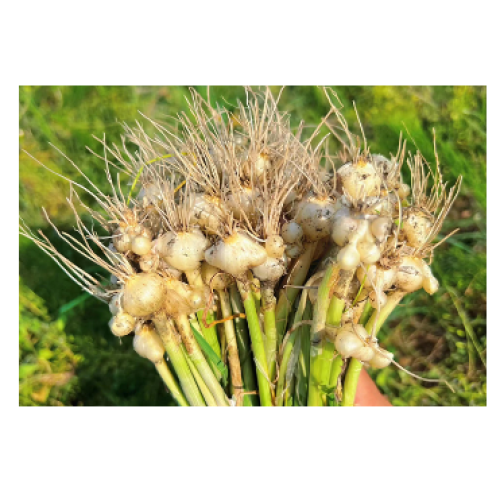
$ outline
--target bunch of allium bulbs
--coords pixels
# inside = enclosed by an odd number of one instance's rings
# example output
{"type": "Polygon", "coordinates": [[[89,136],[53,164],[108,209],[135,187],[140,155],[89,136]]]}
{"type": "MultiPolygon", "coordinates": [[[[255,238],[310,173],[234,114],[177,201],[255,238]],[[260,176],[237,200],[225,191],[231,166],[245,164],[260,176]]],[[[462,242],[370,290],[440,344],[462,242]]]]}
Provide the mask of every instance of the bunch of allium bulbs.
{"type": "Polygon", "coordinates": [[[393,354],[379,346],[376,334],[404,296],[422,288],[431,295],[440,287],[429,265],[441,226],[458,192],[460,181],[447,192],[437,163],[432,169],[418,152],[406,159],[404,142],[390,159],[370,152],[365,141],[352,134],[336,103],[333,91],[324,89],[332,109],[309,137],[304,138],[304,126],[292,131],[288,115],[281,113],[270,91],[255,92],[247,88],[247,100],[231,110],[210,104],[193,91],[189,113],[177,116],[174,127],[153,123],[155,136],[148,135],[141,126],[126,129],[122,150],[104,145],[104,164],[111,194],[104,194],[88,179],[88,187],[71,182],[69,202],[74,211],[79,237],[55,230],[71,247],[110,273],[110,280],[99,280],[63,257],[43,234],[35,235],[22,223],[21,232],[40,246],[86,291],[109,304],[111,333],[116,336],[133,335],[135,352],[152,361],[178,405],[215,406],[300,406],[353,405],[359,373],[363,366],[381,369],[394,362],[393,354]],[[82,208],[109,234],[104,237],[85,225],[80,216],[82,208]],[[78,193],[83,190],[96,201],[93,209],[82,203],[78,193]],[[341,144],[335,157],[329,153],[331,135],[341,144]],[[401,171],[407,165],[409,183],[404,183],[401,171]],[[330,132],[322,137],[325,126],[330,132]]]}

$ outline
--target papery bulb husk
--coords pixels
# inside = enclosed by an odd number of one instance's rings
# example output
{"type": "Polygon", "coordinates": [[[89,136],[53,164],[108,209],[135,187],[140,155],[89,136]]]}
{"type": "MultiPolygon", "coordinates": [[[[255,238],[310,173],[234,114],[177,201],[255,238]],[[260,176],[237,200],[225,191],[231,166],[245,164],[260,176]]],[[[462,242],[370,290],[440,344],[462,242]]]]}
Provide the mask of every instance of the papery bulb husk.
{"type": "Polygon", "coordinates": [[[240,277],[248,270],[265,262],[268,257],[265,248],[246,234],[241,232],[236,232],[227,238],[219,241],[213,246],[207,249],[205,253],[205,260],[210,264],[221,269],[226,272],[235,277],[240,277]]]}
{"type": "Polygon", "coordinates": [[[284,242],[282,237],[276,234],[267,237],[265,244],[265,248],[268,256],[276,259],[280,259],[283,256],[285,248],[284,242]]]}
{"type": "Polygon", "coordinates": [[[372,283],[377,285],[380,290],[387,290],[392,286],[397,271],[392,268],[387,269],[379,267],[376,265],[370,265],[367,269],[367,271],[360,266],[357,270],[357,277],[360,282],[364,282],[364,288],[369,290],[373,289],[372,283]]]}
{"type": "Polygon", "coordinates": [[[148,325],[144,324],[137,328],[134,338],[133,343],[134,350],[142,357],[147,359],[156,364],[163,359],[165,351],[164,346],[161,339],[152,325],[148,325]]]}
{"type": "Polygon", "coordinates": [[[135,328],[136,320],[133,316],[125,312],[118,312],[109,322],[110,329],[113,335],[120,337],[124,336],[132,332],[135,328]]]}
{"type": "Polygon", "coordinates": [[[431,218],[419,209],[412,208],[406,210],[403,220],[403,224],[401,228],[401,232],[404,236],[410,246],[417,248],[425,243],[431,231],[433,224],[433,222],[431,218]]]}
{"type": "Polygon", "coordinates": [[[122,302],[123,294],[122,292],[115,294],[111,299],[108,305],[109,305],[109,309],[111,313],[113,316],[117,314],[123,310],[122,302]]]}
{"type": "Polygon", "coordinates": [[[123,307],[124,311],[136,317],[146,317],[158,311],[165,299],[166,293],[166,288],[164,279],[157,274],[151,273],[142,273],[131,276],[125,283],[123,295],[123,307]]]}
{"type": "Polygon", "coordinates": [[[277,282],[286,272],[286,264],[283,259],[279,259],[268,257],[264,263],[251,269],[255,277],[264,282],[277,282]]]}
{"type": "Polygon", "coordinates": [[[329,235],[331,230],[332,223],[337,207],[334,201],[328,198],[310,197],[299,203],[295,217],[295,221],[301,225],[306,240],[312,242],[317,241],[329,235]]]}
{"type": "Polygon", "coordinates": [[[207,262],[203,262],[201,268],[201,274],[203,282],[208,286],[215,290],[223,290],[227,288],[232,284],[234,280],[232,276],[218,268],[211,265],[207,262]]]}
{"type": "Polygon", "coordinates": [[[424,277],[422,267],[422,260],[415,257],[404,256],[395,275],[393,284],[400,290],[410,293],[422,288],[424,277]]]}
{"type": "Polygon", "coordinates": [[[378,348],[378,351],[374,349],[374,356],[370,359],[369,364],[370,368],[380,369],[384,368],[390,365],[391,361],[394,357],[392,353],[382,348],[378,348]]]}
{"type": "Polygon", "coordinates": [[[337,256],[337,262],[340,268],[344,270],[352,270],[356,269],[360,262],[360,255],[356,247],[352,244],[348,244],[340,250],[337,256]]]}
{"type": "Polygon", "coordinates": [[[304,233],[300,224],[293,220],[288,222],[282,225],[281,231],[281,235],[285,243],[290,244],[294,244],[301,241],[303,237],[304,233]]]}
{"type": "Polygon", "coordinates": [[[366,196],[374,196],[378,195],[381,185],[381,179],[377,170],[371,162],[359,159],[357,163],[350,162],[344,165],[337,170],[337,178],[342,188],[351,197],[356,200],[361,198],[361,195],[366,196]]]}
{"type": "Polygon", "coordinates": [[[156,244],[156,248],[162,258],[171,266],[182,271],[193,271],[199,268],[204,259],[205,251],[209,245],[208,240],[199,229],[194,229],[188,232],[180,232],[176,233],[170,232],[166,233],[159,238],[159,242],[156,244]]]}

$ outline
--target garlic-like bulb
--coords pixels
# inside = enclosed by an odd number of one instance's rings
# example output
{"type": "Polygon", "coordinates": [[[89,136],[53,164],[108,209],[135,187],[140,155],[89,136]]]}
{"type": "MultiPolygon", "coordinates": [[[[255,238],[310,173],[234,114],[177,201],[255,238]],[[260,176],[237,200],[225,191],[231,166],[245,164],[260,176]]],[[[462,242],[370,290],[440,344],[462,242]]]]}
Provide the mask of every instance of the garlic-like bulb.
{"type": "Polygon", "coordinates": [[[160,237],[158,242],[156,248],[162,258],[171,266],[182,271],[192,271],[198,269],[204,259],[205,251],[209,244],[208,240],[199,229],[195,229],[188,232],[177,232],[179,233],[168,232],[160,237]]]}
{"type": "Polygon", "coordinates": [[[340,355],[344,358],[353,357],[364,362],[369,361],[373,356],[374,352],[372,347],[364,340],[369,337],[363,326],[358,324],[349,324],[338,329],[338,330],[335,340],[335,346],[340,355]]]}
{"type": "Polygon", "coordinates": [[[341,269],[346,270],[351,270],[355,269],[359,264],[361,259],[360,254],[354,244],[348,244],[340,250],[337,256],[337,261],[341,269]]]}
{"type": "Polygon", "coordinates": [[[207,230],[208,232],[212,232],[216,230],[220,224],[220,222],[223,218],[223,213],[220,207],[222,202],[219,198],[213,197],[201,193],[197,193],[191,197],[191,208],[189,216],[189,222],[202,228],[207,230]]]}
{"type": "Polygon", "coordinates": [[[136,328],[133,344],[134,350],[142,357],[148,359],[153,363],[157,363],[163,359],[165,351],[163,344],[155,329],[152,325],[144,324],[136,328]]]}
{"type": "Polygon", "coordinates": [[[300,224],[304,233],[304,237],[311,242],[317,241],[330,234],[332,221],[336,211],[336,206],[332,200],[328,198],[310,197],[299,203],[295,217],[295,221],[300,224]]]}
{"type": "Polygon", "coordinates": [[[285,274],[286,270],[286,266],[285,262],[281,259],[274,258],[268,257],[265,262],[257,266],[252,269],[253,274],[260,280],[266,282],[276,282],[285,274]]]}
{"type": "Polygon", "coordinates": [[[296,222],[297,221],[292,220],[292,221],[287,222],[282,226],[281,231],[281,235],[284,241],[288,244],[293,244],[299,242],[303,237],[303,231],[301,225],[296,222]]]}
{"type": "Polygon", "coordinates": [[[406,238],[410,246],[417,248],[425,243],[429,235],[433,225],[432,219],[422,211],[418,209],[408,209],[406,211],[402,226],[401,231],[406,238]]]}
{"type": "Polygon", "coordinates": [[[166,293],[166,288],[164,279],[157,274],[151,273],[140,273],[132,276],[126,281],[123,293],[123,307],[124,311],[136,317],[146,317],[154,313],[160,309],[165,299],[166,293]]]}
{"type": "Polygon", "coordinates": [[[403,200],[407,198],[411,193],[411,189],[409,185],[407,184],[400,184],[397,193],[400,199],[403,200]]]}
{"type": "Polygon", "coordinates": [[[223,240],[218,241],[217,243],[205,251],[205,260],[211,265],[219,268],[235,277],[241,276],[249,269],[265,262],[268,257],[266,249],[245,233],[239,232],[235,232],[230,236],[223,240]]]}
{"type": "Polygon", "coordinates": [[[370,230],[374,237],[379,241],[384,241],[388,237],[391,232],[393,224],[391,219],[387,217],[378,217],[372,221],[370,226],[370,230]]]}
{"type": "Polygon", "coordinates": [[[352,236],[357,230],[359,226],[360,220],[354,218],[347,214],[342,211],[342,215],[337,214],[334,218],[332,226],[331,236],[336,245],[344,247],[349,241],[352,236]]]}
{"type": "Polygon", "coordinates": [[[226,201],[227,206],[233,213],[235,219],[243,219],[243,213],[251,220],[255,219],[258,214],[262,204],[262,198],[259,193],[258,189],[253,189],[249,187],[242,187],[240,190],[231,192],[226,201]]]}
{"type": "Polygon", "coordinates": [[[256,177],[260,178],[264,177],[264,173],[269,176],[269,171],[271,168],[271,161],[269,157],[266,153],[260,153],[257,159],[254,164],[253,172],[256,177]]]}
{"type": "Polygon", "coordinates": [[[349,196],[356,200],[364,196],[376,196],[379,192],[381,184],[381,178],[373,163],[360,158],[356,163],[349,162],[338,169],[337,175],[342,187],[349,196]]]}
{"type": "Polygon", "coordinates": [[[387,296],[383,291],[373,289],[368,295],[371,304],[373,308],[379,310],[386,304],[387,300],[387,296]]]}
{"type": "Polygon", "coordinates": [[[227,288],[232,284],[233,280],[232,276],[218,268],[211,265],[207,262],[203,262],[201,269],[201,274],[203,282],[208,286],[215,290],[223,290],[227,288]]]}
{"type": "Polygon", "coordinates": [[[118,229],[113,233],[112,240],[114,246],[117,251],[122,254],[127,252],[131,250],[132,239],[127,232],[118,229]]]}
{"type": "Polygon", "coordinates": [[[299,242],[298,243],[286,246],[285,252],[288,258],[293,259],[297,258],[304,252],[304,248],[302,244],[299,242]]]}
{"type": "Polygon", "coordinates": [[[136,323],[136,319],[128,313],[124,312],[119,312],[110,320],[109,324],[111,331],[114,335],[119,337],[124,336],[132,332],[134,328],[136,323]]]}
{"type": "Polygon", "coordinates": [[[276,234],[274,234],[267,237],[265,244],[265,248],[268,256],[273,258],[280,259],[283,255],[285,248],[283,238],[276,234]]]}
{"type": "Polygon", "coordinates": [[[414,257],[404,256],[395,275],[393,284],[399,289],[406,292],[412,292],[422,288],[424,278],[421,259],[414,257]]]}
{"type": "Polygon", "coordinates": [[[159,265],[159,256],[153,253],[149,253],[141,256],[139,260],[139,266],[143,272],[153,272],[157,270],[159,265]]]}
{"type": "Polygon", "coordinates": [[[144,236],[140,235],[135,237],[132,241],[131,248],[132,252],[137,255],[142,256],[146,255],[150,253],[152,247],[152,243],[151,239],[144,236]]]}
{"type": "Polygon", "coordinates": [[[364,288],[369,289],[373,289],[374,284],[381,290],[387,290],[392,286],[396,272],[393,268],[386,269],[375,265],[370,265],[366,270],[359,266],[357,270],[357,277],[360,283],[364,283],[364,288]]]}
{"type": "Polygon", "coordinates": [[[357,249],[359,253],[361,262],[368,265],[376,263],[380,259],[381,251],[379,247],[374,243],[363,240],[357,244],[357,249]]]}
{"type": "Polygon", "coordinates": [[[370,360],[368,365],[372,368],[381,369],[386,367],[390,365],[394,355],[390,352],[386,350],[381,348],[374,349],[374,355],[370,360]]]}

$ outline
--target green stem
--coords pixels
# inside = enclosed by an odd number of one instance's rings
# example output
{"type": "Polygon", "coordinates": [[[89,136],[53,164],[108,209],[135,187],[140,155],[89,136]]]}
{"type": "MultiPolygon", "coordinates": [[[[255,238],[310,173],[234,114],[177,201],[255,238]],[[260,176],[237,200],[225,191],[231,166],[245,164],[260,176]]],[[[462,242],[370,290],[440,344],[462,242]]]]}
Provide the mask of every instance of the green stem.
{"type": "Polygon", "coordinates": [[[179,405],[180,406],[189,406],[189,404],[181,390],[174,376],[170,370],[165,360],[163,359],[155,364],[155,368],[167,387],[172,396],[173,396],[179,405]]]}
{"type": "MultiPolygon", "coordinates": [[[[281,343],[287,328],[288,316],[299,293],[300,289],[288,287],[280,291],[278,302],[276,309],[276,325],[277,329],[278,343],[281,343]]],[[[316,246],[316,243],[306,243],[304,252],[296,261],[287,278],[286,285],[302,286],[306,279],[308,274],[316,246]]]]}
{"type": "MultiPolygon", "coordinates": [[[[310,325],[302,325],[299,330],[301,345],[301,351],[299,357],[299,363],[297,372],[296,391],[294,402],[294,406],[307,406],[308,388],[310,365],[310,325]]],[[[310,302],[308,301],[302,317],[304,321],[312,319],[312,307],[310,302]]]]}
{"type": "Polygon", "coordinates": [[[181,343],[171,319],[170,320],[164,312],[155,313],[153,320],[156,329],[163,342],[166,352],[173,366],[187,400],[191,406],[206,406],[203,398],[199,390],[193,375],[190,370],[181,347],[181,343]]]}
{"type": "Polygon", "coordinates": [[[372,307],[369,300],[367,298],[367,301],[365,305],[358,323],[362,325],[365,325],[369,318],[372,311],[372,307]]]}
{"type": "Polygon", "coordinates": [[[193,335],[188,317],[185,315],[179,315],[175,320],[182,338],[185,347],[188,355],[212,394],[219,406],[228,406],[225,393],[218,380],[213,372],[204,356],[202,351],[193,335]]]}
{"type": "Polygon", "coordinates": [[[330,304],[330,293],[332,277],[336,268],[336,264],[331,264],[326,270],[323,278],[319,287],[317,300],[313,312],[313,323],[311,329],[310,369],[309,385],[308,402],[308,406],[323,406],[324,403],[321,389],[322,377],[323,370],[322,366],[327,361],[325,349],[325,341],[322,337],[325,328],[328,309],[330,304]]]}
{"type": "Polygon", "coordinates": [[[289,387],[285,388],[286,376],[288,365],[295,343],[297,336],[298,329],[292,332],[286,343],[283,353],[279,374],[276,393],[276,406],[282,406],[285,398],[285,389],[289,390],[289,387]]]}
{"type": "MultiPolygon", "coordinates": [[[[245,319],[241,318],[234,318],[234,324],[242,374],[243,379],[244,391],[250,393],[257,390],[257,385],[251,350],[248,330],[245,319]]],[[[244,314],[244,307],[236,284],[232,284],[229,292],[233,314],[244,314]]],[[[259,401],[256,394],[245,394],[243,401],[243,406],[259,406],[259,401]]]]}
{"type": "MultiPolygon", "coordinates": [[[[205,325],[203,318],[206,311],[202,310],[196,313],[201,331],[200,332],[217,356],[222,359],[220,346],[215,325],[208,328],[205,325]]],[[[201,277],[200,270],[190,271],[185,273],[189,283],[193,287],[203,288],[205,286],[201,277]]],[[[207,325],[209,325],[216,319],[213,310],[208,310],[205,317],[207,325]]],[[[208,361],[211,367],[218,380],[222,380],[222,375],[211,360],[208,361]]]]}
{"type": "MultiPolygon", "coordinates": [[[[228,319],[223,324],[227,344],[228,358],[228,362],[230,371],[231,383],[237,406],[242,406],[243,402],[243,386],[241,368],[235,331],[232,319],[228,319]]],[[[221,308],[222,318],[228,318],[233,314],[230,301],[229,295],[226,290],[219,290],[218,292],[221,308]]]]}
{"type": "Polygon", "coordinates": [[[261,329],[256,309],[254,297],[250,287],[250,283],[246,282],[238,281],[238,288],[242,297],[247,319],[247,322],[250,334],[253,353],[257,367],[257,378],[259,389],[259,393],[260,401],[262,406],[272,406],[272,398],[269,375],[268,373],[266,353],[261,329]]]}
{"type": "Polygon", "coordinates": [[[266,346],[268,366],[269,376],[271,381],[274,381],[276,374],[276,357],[278,346],[278,342],[275,313],[276,307],[276,299],[274,295],[274,285],[268,284],[263,284],[261,291],[261,297],[264,320],[264,331],[266,339],[266,346]]]}
{"type": "Polygon", "coordinates": [[[351,358],[344,382],[343,393],[342,406],[353,406],[354,404],[357,387],[360,374],[363,367],[363,363],[355,358],[351,358]]]}
{"type": "MultiPolygon", "coordinates": [[[[344,366],[344,361],[339,354],[333,361],[331,367],[330,377],[329,382],[329,386],[334,389],[336,394],[336,390],[339,378],[342,372],[343,364],[344,366]]],[[[337,398],[341,399],[341,396],[337,394],[337,398]]]]}
{"type": "Polygon", "coordinates": [[[384,323],[388,318],[392,312],[406,294],[406,292],[400,291],[396,291],[388,295],[387,301],[380,311],[375,310],[369,320],[365,326],[366,331],[370,334],[376,335],[384,323]]]}
{"type": "Polygon", "coordinates": [[[212,407],[217,406],[217,403],[195,366],[187,354],[187,353],[184,347],[183,351],[187,362],[201,392],[204,398],[207,405],[212,407]]]}
{"type": "MultiPolygon", "coordinates": [[[[338,357],[334,343],[327,339],[323,339],[323,350],[320,355],[318,362],[321,366],[320,385],[324,387],[331,387],[330,380],[333,363],[338,357]]],[[[345,304],[345,301],[333,295],[329,305],[326,317],[326,323],[334,327],[340,327],[345,304]]],[[[322,395],[323,404],[326,405],[326,394],[322,395]]]]}

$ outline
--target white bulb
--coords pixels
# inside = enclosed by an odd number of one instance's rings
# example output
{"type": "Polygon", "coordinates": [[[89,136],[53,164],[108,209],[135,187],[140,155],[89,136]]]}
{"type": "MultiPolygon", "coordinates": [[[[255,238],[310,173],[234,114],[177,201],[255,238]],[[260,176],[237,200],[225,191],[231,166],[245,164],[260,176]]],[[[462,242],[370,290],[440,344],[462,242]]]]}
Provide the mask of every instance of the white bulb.
{"type": "Polygon", "coordinates": [[[317,241],[330,234],[332,222],[337,208],[333,201],[328,198],[311,197],[299,203],[295,217],[295,221],[301,225],[305,238],[311,242],[317,241]]]}
{"type": "Polygon", "coordinates": [[[126,282],[123,291],[123,307],[124,311],[136,317],[146,317],[156,312],[161,308],[166,296],[165,280],[157,274],[151,273],[141,273],[131,276],[126,282]]]}
{"type": "Polygon", "coordinates": [[[233,276],[237,277],[241,276],[249,269],[265,262],[268,257],[265,248],[258,243],[245,233],[236,232],[227,238],[219,241],[214,245],[205,251],[205,260],[211,265],[219,268],[233,276]]]}
{"type": "Polygon", "coordinates": [[[281,235],[284,241],[289,244],[293,244],[299,242],[302,238],[304,233],[301,226],[296,222],[292,220],[283,224],[281,231],[281,235]]]}
{"type": "Polygon", "coordinates": [[[357,249],[359,253],[361,262],[368,265],[376,263],[380,259],[381,253],[380,248],[374,243],[369,242],[365,241],[361,241],[357,246],[357,249]]]}
{"type": "Polygon", "coordinates": [[[345,246],[349,241],[351,237],[356,231],[358,229],[360,220],[355,219],[347,214],[339,217],[336,216],[333,221],[332,227],[331,236],[334,242],[339,246],[345,246]]]}
{"type": "Polygon", "coordinates": [[[390,365],[394,355],[388,351],[387,351],[379,347],[377,351],[376,349],[373,356],[369,362],[369,366],[372,368],[381,369],[386,367],[390,365]]]}
{"type": "Polygon", "coordinates": [[[207,262],[203,262],[201,268],[201,275],[204,283],[208,286],[215,290],[223,290],[227,288],[231,285],[234,280],[228,273],[224,272],[220,269],[211,265],[207,262]]]}
{"type": "Polygon", "coordinates": [[[128,313],[124,312],[118,312],[111,320],[109,324],[112,333],[116,336],[120,337],[128,334],[133,331],[136,323],[136,319],[128,313]]]}
{"type": "Polygon", "coordinates": [[[132,241],[131,249],[133,253],[140,256],[147,255],[151,251],[152,245],[152,240],[144,236],[136,236],[132,241]]]}
{"type": "Polygon", "coordinates": [[[112,242],[117,251],[121,253],[125,253],[131,250],[131,244],[132,240],[128,234],[120,229],[117,229],[113,234],[112,242]]]}
{"type": "Polygon", "coordinates": [[[182,271],[193,271],[199,268],[204,258],[205,249],[210,245],[207,239],[199,229],[195,229],[188,232],[181,232],[177,233],[169,232],[160,237],[158,242],[156,248],[159,253],[169,265],[182,271]]]}
{"type": "Polygon", "coordinates": [[[303,245],[301,243],[297,243],[292,245],[287,245],[286,248],[285,252],[287,256],[291,259],[295,259],[299,257],[304,251],[303,245]]]}
{"type": "Polygon", "coordinates": [[[392,225],[392,220],[387,217],[378,217],[372,221],[370,227],[371,232],[376,239],[383,242],[385,238],[391,233],[392,225]]]}
{"type": "Polygon", "coordinates": [[[266,282],[276,282],[285,274],[286,270],[286,266],[284,262],[280,259],[268,257],[264,263],[257,266],[252,269],[253,274],[260,280],[266,282]]]}
{"type": "Polygon", "coordinates": [[[415,248],[418,248],[426,242],[433,226],[433,222],[431,218],[421,211],[417,209],[411,209],[406,212],[406,217],[404,217],[401,232],[406,238],[409,245],[415,248]]]}
{"type": "Polygon", "coordinates": [[[429,277],[425,277],[423,281],[423,287],[426,292],[431,295],[432,295],[438,291],[439,287],[439,281],[433,276],[429,277]]]}
{"type": "Polygon", "coordinates": [[[163,359],[165,351],[163,344],[160,338],[153,327],[149,325],[143,325],[137,329],[134,337],[133,344],[134,349],[140,356],[150,360],[152,363],[157,363],[163,359]]]}
{"type": "Polygon", "coordinates": [[[360,255],[357,249],[353,244],[349,244],[342,248],[339,252],[337,256],[337,261],[341,269],[346,270],[354,270],[359,265],[360,261],[360,255]]]}
{"type": "Polygon", "coordinates": [[[219,227],[220,223],[223,218],[223,213],[220,207],[221,205],[221,200],[215,197],[211,197],[200,193],[196,193],[191,198],[191,205],[189,217],[189,222],[194,225],[196,225],[211,232],[215,231],[219,227]]]}
{"type": "Polygon", "coordinates": [[[265,244],[265,248],[267,253],[270,257],[278,259],[282,257],[284,252],[284,242],[282,237],[278,235],[274,234],[267,237],[265,244]]]}
{"type": "Polygon", "coordinates": [[[352,198],[356,200],[364,196],[376,196],[379,192],[381,184],[381,179],[379,174],[373,164],[362,159],[360,159],[354,164],[350,162],[337,169],[337,177],[340,182],[342,189],[352,198]]]}
{"type": "Polygon", "coordinates": [[[399,289],[406,292],[412,292],[422,288],[424,275],[423,277],[422,262],[420,258],[404,256],[395,275],[394,281],[394,285],[399,289]]]}
{"type": "Polygon", "coordinates": [[[357,277],[360,283],[364,283],[364,288],[369,289],[367,290],[373,289],[373,283],[381,290],[387,290],[392,286],[396,272],[393,268],[385,269],[371,264],[367,269],[367,271],[360,266],[357,270],[357,277]]]}

